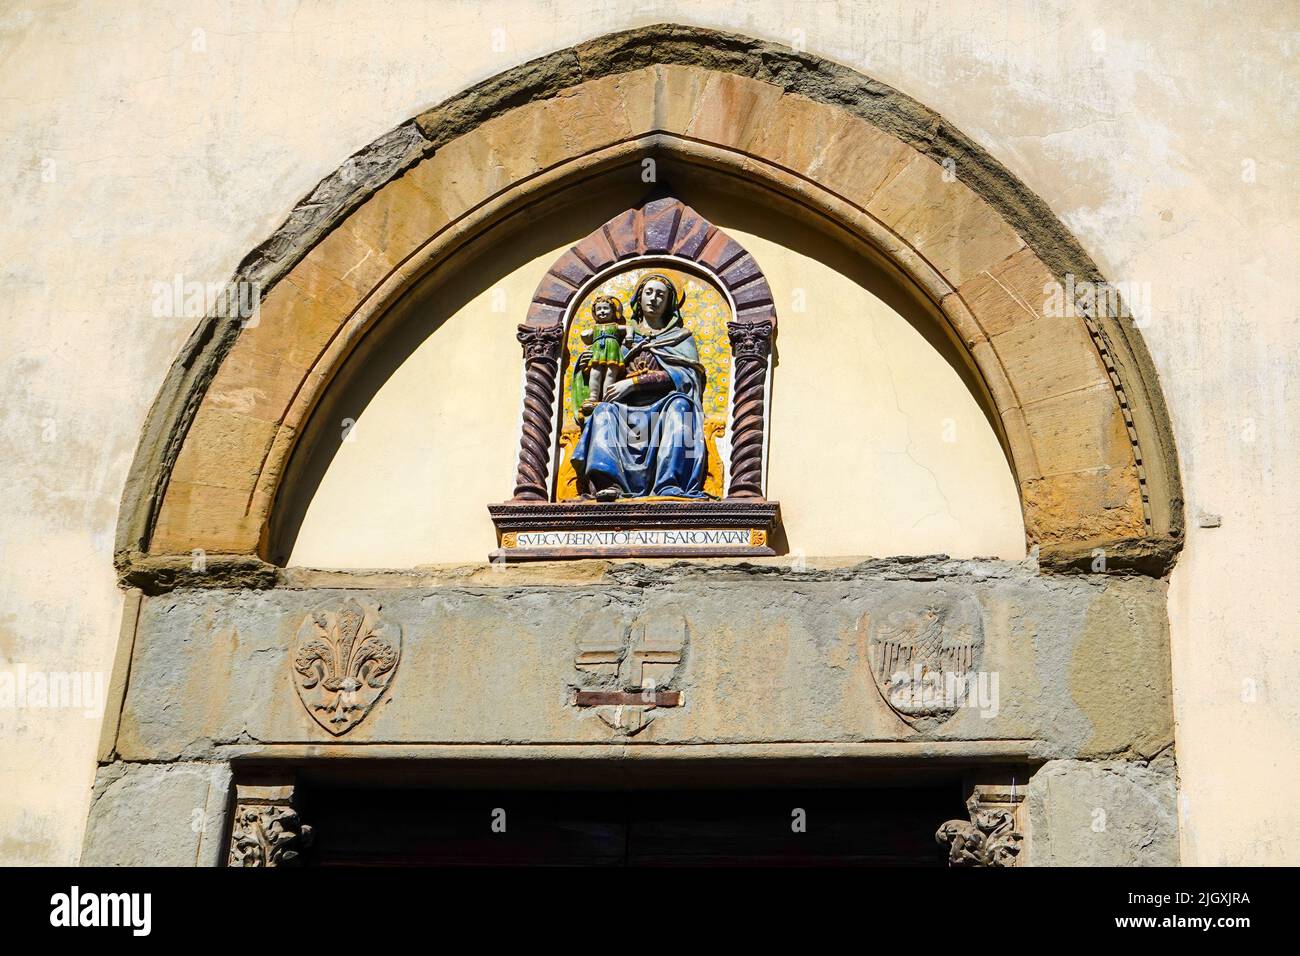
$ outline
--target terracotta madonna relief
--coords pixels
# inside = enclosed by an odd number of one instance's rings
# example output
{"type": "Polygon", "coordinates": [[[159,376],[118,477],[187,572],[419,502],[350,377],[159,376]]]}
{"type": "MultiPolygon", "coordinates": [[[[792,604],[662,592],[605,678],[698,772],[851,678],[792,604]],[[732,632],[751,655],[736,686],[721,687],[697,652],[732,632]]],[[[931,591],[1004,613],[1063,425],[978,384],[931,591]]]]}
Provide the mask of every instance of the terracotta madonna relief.
{"type": "Polygon", "coordinates": [[[525,399],[515,498],[490,508],[501,545],[492,559],[518,560],[594,556],[771,555],[769,540],[779,507],[762,496],[768,362],[775,321],[770,288],[754,259],[729,237],[675,199],[660,199],[617,216],[562,256],[544,277],[518,335],[525,354],[525,399]]]}
{"type": "Polygon", "coordinates": [[[618,273],[589,293],[575,311],[566,340],[568,357],[563,380],[559,465],[555,491],[555,501],[580,499],[602,501],[647,497],[720,500],[723,495],[723,457],[732,354],[725,329],[731,312],[724,296],[712,283],[679,270],[645,267],[618,273]]]}

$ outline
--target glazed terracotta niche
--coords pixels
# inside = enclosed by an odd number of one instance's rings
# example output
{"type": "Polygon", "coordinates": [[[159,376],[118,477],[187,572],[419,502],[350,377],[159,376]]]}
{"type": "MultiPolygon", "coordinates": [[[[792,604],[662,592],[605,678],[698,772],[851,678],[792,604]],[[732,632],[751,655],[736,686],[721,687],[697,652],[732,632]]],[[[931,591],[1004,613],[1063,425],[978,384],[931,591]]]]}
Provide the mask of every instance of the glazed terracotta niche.
{"type": "Polygon", "coordinates": [[[498,560],[604,556],[773,555],[768,541],[779,506],[764,499],[764,445],[768,364],[776,322],[770,287],[753,257],[728,236],[676,199],[664,198],[616,216],[561,256],[540,283],[518,335],[524,351],[526,384],[515,494],[511,501],[489,508],[499,535],[498,560]]]}

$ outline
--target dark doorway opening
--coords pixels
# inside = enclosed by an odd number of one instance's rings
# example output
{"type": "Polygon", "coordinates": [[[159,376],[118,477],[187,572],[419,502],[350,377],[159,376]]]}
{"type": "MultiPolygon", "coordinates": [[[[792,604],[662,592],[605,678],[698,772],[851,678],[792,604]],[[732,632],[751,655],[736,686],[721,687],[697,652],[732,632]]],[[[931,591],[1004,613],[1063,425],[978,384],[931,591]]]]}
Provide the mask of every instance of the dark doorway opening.
{"type": "Polygon", "coordinates": [[[314,825],[314,843],[303,856],[307,865],[420,866],[665,866],[752,865],[771,866],[848,865],[942,866],[946,864],[946,851],[935,842],[934,832],[945,820],[965,816],[957,786],[921,788],[765,790],[463,790],[308,788],[299,795],[302,818],[314,825]]]}

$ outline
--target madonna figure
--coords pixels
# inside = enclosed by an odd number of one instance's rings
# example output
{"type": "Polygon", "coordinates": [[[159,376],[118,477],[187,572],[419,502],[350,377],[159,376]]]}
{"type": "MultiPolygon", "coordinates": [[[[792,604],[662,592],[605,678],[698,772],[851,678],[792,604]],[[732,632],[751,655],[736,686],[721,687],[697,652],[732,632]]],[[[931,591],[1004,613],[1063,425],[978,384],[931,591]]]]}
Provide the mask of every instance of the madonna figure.
{"type": "MultiPolygon", "coordinates": [[[[707,471],[702,402],[706,379],[693,334],[684,327],[680,309],[682,302],[672,281],[662,274],[649,274],[638,283],[631,305],[631,336],[622,343],[624,376],[605,387],[603,396],[585,419],[577,408],[582,430],[570,460],[597,501],[611,501],[623,497],[663,496],[707,499],[703,489],[707,471]]],[[[586,374],[590,359],[585,351],[575,364],[575,376],[586,374]]]]}

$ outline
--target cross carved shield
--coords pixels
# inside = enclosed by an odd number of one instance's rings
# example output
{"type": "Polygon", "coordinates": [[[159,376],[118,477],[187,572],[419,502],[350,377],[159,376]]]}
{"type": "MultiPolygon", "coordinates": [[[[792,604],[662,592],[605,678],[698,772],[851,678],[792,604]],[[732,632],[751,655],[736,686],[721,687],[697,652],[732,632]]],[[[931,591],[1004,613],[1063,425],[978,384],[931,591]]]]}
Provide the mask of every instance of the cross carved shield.
{"type": "Polygon", "coordinates": [[[579,629],[574,665],[579,674],[571,702],[579,708],[592,711],[616,733],[628,736],[636,735],[654,720],[660,709],[682,706],[682,692],[675,687],[675,680],[688,641],[689,627],[683,614],[673,606],[646,612],[630,626],[609,622],[602,617],[590,618],[579,629]]]}

